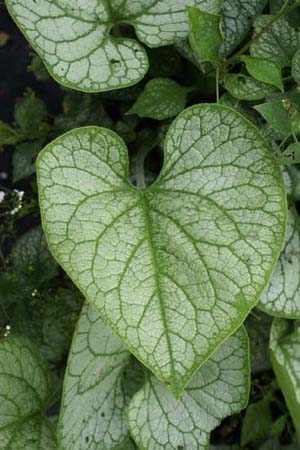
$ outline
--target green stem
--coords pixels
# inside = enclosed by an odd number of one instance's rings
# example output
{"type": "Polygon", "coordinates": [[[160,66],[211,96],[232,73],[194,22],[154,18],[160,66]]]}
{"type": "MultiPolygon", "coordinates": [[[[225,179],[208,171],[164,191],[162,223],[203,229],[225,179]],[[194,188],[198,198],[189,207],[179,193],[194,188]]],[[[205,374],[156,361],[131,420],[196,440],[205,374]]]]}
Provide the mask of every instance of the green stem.
{"type": "Polygon", "coordinates": [[[153,146],[147,146],[147,144],[144,148],[142,147],[138,152],[135,159],[135,171],[136,185],[138,188],[145,189],[147,186],[145,179],[145,173],[144,168],[145,164],[145,160],[148,154],[153,148],[153,146]]]}
{"type": "Polygon", "coordinates": [[[292,135],[296,144],[297,143],[299,142],[296,135],[295,131],[292,131],[292,135]]]}
{"type": "Polygon", "coordinates": [[[145,158],[140,155],[141,151],[137,156],[135,167],[136,171],[136,184],[138,188],[146,188],[145,176],[144,171],[144,162],[145,158]]]}
{"type": "Polygon", "coordinates": [[[220,95],[219,90],[219,85],[220,71],[219,66],[216,71],[216,101],[218,105],[219,103],[219,99],[220,95]]]}

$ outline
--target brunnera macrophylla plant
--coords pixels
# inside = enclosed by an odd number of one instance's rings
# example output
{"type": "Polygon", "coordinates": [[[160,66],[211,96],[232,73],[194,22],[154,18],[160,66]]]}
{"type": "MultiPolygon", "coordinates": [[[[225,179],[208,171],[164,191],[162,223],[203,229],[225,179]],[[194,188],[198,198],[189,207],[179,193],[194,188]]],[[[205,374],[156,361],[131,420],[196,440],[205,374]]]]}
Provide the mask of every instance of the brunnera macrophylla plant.
{"type": "MultiPolygon", "coordinates": [[[[299,1],[252,1],[160,0],[131,1],[86,0],[5,0],[9,12],[54,79],[68,88],[86,92],[110,91],[122,101],[122,89],[135,85],[142,86],[126,111],[120,106],[119,113],[127,117],[138,116],[144,142],[137,154],[132,175],[129,155],[130,149],[119,134],[107,127],[89,126],[72,129],[48,143],[38,155],[36,166],[40,209],[44,233],[52,255],[84,296],[85,302],[74,334],[67,365],[57,428],[44,413],[57,397],[55,382],[34,342],[20,334],[8,336],[0,342],[0,382],[3,400],[0,404],[0,444],[4,449],[121,450],[204,450],[210,447],[210,434],[224,418],[240,411],[248,405],[250,385],[250,348],[244,320],[253,345],[257,331],[247,316],[255,306],[276,319],[263,330],[270,339],[271,364],[290,413],[298,440],[300,417],[299,337],[300,301],[299,293],[300,227],[296,204],[300,197],[300,179],[298,169],[292,165],[300,161],[299,32],[296,25],[299,1]],[[169,77],[151,77],[150,48],[164,49],[167,44],[175,55],[178,51],[193,66],[192,81],[188,86],[174,79],[171,67],[169,77]],[[146,173],[145,162],[154,148],[160,148],[164,164],[157,178],[146,173]],[[216,86],[210,103],[196,97],[198,90],[203,94],[211,78],[216,86]],[[159,123],[158,137],[147,133],[159,123]]],[[[240,448],[269,437],[260,430],[252,437],[244,438],[247,428],[251,429],[251,411],[247,410],[240,448]]],[[[264,412],[270,409],[270,395],[264,399],[264,412]]],[[[1,131],[15,135],[15,130],[3,127],[1,131]]]]}

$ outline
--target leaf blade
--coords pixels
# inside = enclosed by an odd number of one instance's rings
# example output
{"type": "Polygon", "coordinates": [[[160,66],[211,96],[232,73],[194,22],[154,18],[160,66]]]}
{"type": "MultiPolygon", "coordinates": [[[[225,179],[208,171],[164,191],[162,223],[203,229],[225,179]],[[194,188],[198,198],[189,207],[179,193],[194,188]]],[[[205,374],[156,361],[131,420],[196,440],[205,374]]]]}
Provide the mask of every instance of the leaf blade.
{"type": "Polygon", "coordinates": [[[124,413],[126,397],[121,384],[122,371],[128,363],[130,355],[121,343],[106,326],[95,309],[90,305],[84,305],[74,336],[69,358],[67,370],[64,381],[64,389],[58,429],[58,438],[62,449],[71,450],[81,449],[83,444],[88,449],[102,448],[109,449],[118,448],[128,440],[128,431],[124,413]]]}
{"type": "Polygon", "coordinates": [[[281,175],[268,148],[254,127],[238,114],[227,108],[214,105],[200,105],[188,109],[178,116],[170,129],[165,142],[165,161],[161,175],[149,189],[136,189],[128,183],[128,160],[127,151],[121,139],[107,129],[85,128],[68,133],[46,147],[39,156],[38,167],[39,191],[43,225],[52,253],[83,293],[97,308],[130,350],[139,359],[163,381],[172,385],[175,395],[179,394],[197,369],[233,331],[238,328],[264,288],[279,254],[285,230],[286,202],[281,175]],[[267,230],[264,239],[269,239],[271,254],[257,237],[263,228],[267,230]],[[246,213],[245,205],[249,205],[246,222],[237,224],[241,212],[246,213]],[[270,195],[273,199],[274,211],[270,215],[266,207],[270,195]],[[251,191],[244,185],[248,177],[256,179],[251,191]],[[232,129],[241,145],[235,148],[230,134],[232,129]],[[254,161],[255,172],[244,154],[245,149],[254,161]],[[258,219],[255,210],[268,223],[272,223],[272,230],[258,219]],[[230,162],[237,159],[242,165],[233,169],[230,162]],[[121,261],[110,258],[116,252],[122,256],[121,261]],[[266,186],[264,194],[255,185],[262,185],[266,186]],[[89,174],[86,173],[85,160],[89,160],[89,174]],[[219,182],[226,187],[224,198],[219,182]],[[237,266],[240,271],[238,276],[232,268],[237,266]],[[211,183],[205,183],[206,175],[212,179],[211,183]],[[259,272],[254,268],[258,262],[261,268],[259,272]],[[250,278],[255,279],[255,289],[250,282],[250,278]],[[206,146],[209,134],[212,141],[206,146]],[[223,282],[227,287],[227,294],[223,289],[223,282]],[[232,264],[224,263],[229,258],[232,264]],[[247,222],[251,223],[251,234],[247,222]],[[82,262],[82,254],[87,255],[82,262]]]}
{"type": "Polygon", "coordinates": [[[300,385],[299,368],[300,354],[299,337],[300,333],[298,324],[294,322],[294,327],[292,322],[284,319],[275,319],[272,326],[270,340],[271,361],[277,380],[285,398],[289,411],[292,416],[298,439],[300,442],[300,385]]]}
{"type": "Polygon", "coordinates": [[[177,449],[203,450],[207,448],[209,441],[209,434],[225,416],[239,411],[247,405],[249,390],[249,364],[248,339],[244,330],[239,330],[235,335],[231,336],[194,376],[185,391],[181,400],[176,401],[169,392],[167,387],[160,383],[151,374],[143,388],[134,396],[129,405],[128,412],[128,420],[131,433],[139,448],[148,450],[177,449]]]}
{"type": "Polygon", "coordinates": [[[189,23],[190,28],[189,31],[189,39],[191,47],[199,56],[203,61],[218,62],[220,59],[220,48],[223,42],[223,36],[221,30],[221,15],[207,12],[194,7],[188,7],[189,23]]]}
{"type": "Polygon", "coordinates": [[[0,414],[0,442],[3,447],[8,450],[40,450],[40,441],[48,445],[49,450],[56,450],[55,436],[53,428],[46,418],[42,414],[49,401],[52,390],[52,380],[48,371],[45,363],[36,353],[36,349],[27,338],[19,336],[10,336],[1,341],[0,346],[0,358],[1,364],[0,377],[1,391],[0,414]]]}
{"type": "Polygon", "coordinates": [[[163,120],[174,117],[184,109],[187,101],[187,96],[188,90],[184,87],[172,80],[167,78],[154,78],[148,82],[144,89],[135,102],[127,114],[136,114],[140,117],[145,117],[159,120],[163,120]]]}

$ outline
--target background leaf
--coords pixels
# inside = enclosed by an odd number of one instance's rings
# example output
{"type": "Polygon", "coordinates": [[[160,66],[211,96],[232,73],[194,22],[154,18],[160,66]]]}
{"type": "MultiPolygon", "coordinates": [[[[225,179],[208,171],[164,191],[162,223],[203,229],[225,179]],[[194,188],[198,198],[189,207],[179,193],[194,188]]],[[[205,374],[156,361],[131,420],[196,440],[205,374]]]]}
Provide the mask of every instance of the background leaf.
{"type": "Polygon", "coordinates": [[[121,382],[121,378],[124,370],[129,361],[130,354],[104,323],[94,308],[90,305],[84,305],[73,340],[64,382],[64,391],[60,416],[59,433],[59,442],[63,450],[75,450],[104,448],[107,450],[119,448],[128,440],[128,432],[125,417],[125,407],[126,397],[121,382]]]}
{"type": "Polygon", "coordinates": [[[272,129],[278,132],[283,136],[290,136],[292,133],[292,127],[291,122],[287,108],[285,108],[283,102],[280,100],[273,100],[261,104],[254,107],[263,117],[267,122],[272,129]]]}
{"type": "Polygon", "coordinates": [[[36,354],[36,350],[29,340],[23,337],[16,337],[10,336],[0,342],[0,381],[1,391],[0,414],[0,443],[2,448],[6,450],[40,450],[46,448],[50,450],[56,450],[55,435],[53,427],[49,420],[44,415],[45,407],[49,405],[49,402],[53,388],[50,376],[46,366],[40,356],[36,354]]]}
{"type": "MultiPolygon", "coordinates": [[[[299,48],[300,42],[300,32],[296,29],[292,28],[285,18],[280,18],[271,25],[267,31],[262,34],[259,38],[253,41],[250,50],[251,55],[260,58],[265,58],[277,64],[283,68],[291,65],[293,56],[299,48]]],[[[262,29],[266,28],[269,22],[273,19],[273,15],[262,15],[255,20],[255,33],[258,34],[262,29]]]]}
{"type": "Polygon", "coordinates": [[[258,307],[271,315],[289,318],[300,318],[300,232],[300,222],[297,211],[292,206],[289,211],[287,231],[285,244],[275,270],[272,276],[269,287],[264,292],[259,302],[258,307]]]}
{"type": "Polygon", "coordinates": [[[276,87],[283,92],[283,85],[280,66],[273,62],[263,58],[258,58],[244,55],[241,58],[243,62],[245,62],[247,70],[251,76],[260,81],[264,83],[270,84],[276,87]]]}
{"type": "Polygon", "coordinates": [[[146,117],[158,120],[162,120],[176,116],[184,109],[187,101],[187,96],[189,89],[180,85],[171,79],[165,78],[155,78],[148,82],[144,89],[136,101],[127,114],[136,114],[140,117],[146,117]]]}
{"type": "Polygon", "coordinates": [[[293,419],[299,442],[300,440],[300,377],[299,373],[300,361],[300,328],[298,322],[293,322],[282,319],[275,319],[271,331],[270,342],[271,358],[273,367],[276,377],[284,396],[291,415],[293,419]]]}
{"type": "Polygon", "coordinates": [[[227,74],[224,78],[224,86],[227,91],[234,97],[240,100],[247,100],[251,101],[263,99],[264,98],[273,91],[273,88],[269,85],[256,80],[254,78],[241,74],[227,74]]]}
{"type": "Polygon", "coordinates": [[[223,41],[223,37],[221,31],[221,15],[210,13],[194,7],[189,7],[188,9],[190,30],[189,33],[189,41],[192,48],[199,56],[203,61],[218,62],[220,59],[220,48],[223,41]]]}

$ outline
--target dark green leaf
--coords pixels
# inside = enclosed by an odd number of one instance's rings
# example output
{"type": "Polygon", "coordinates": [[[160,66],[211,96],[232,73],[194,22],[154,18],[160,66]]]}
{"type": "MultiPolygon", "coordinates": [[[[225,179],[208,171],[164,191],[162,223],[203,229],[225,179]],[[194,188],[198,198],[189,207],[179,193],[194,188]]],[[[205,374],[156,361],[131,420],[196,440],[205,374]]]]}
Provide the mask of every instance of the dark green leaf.
{"type": "Polygon", "coordinates": [[[245,416],[243,422],[241,438],[241,443],[243,447],[250,443],[255,443],[260,442],[269,435],[272,422],[272,418],[269,401],[264,399],[259,402],[253,403],[247,408],[245,416]]]}
{"type": "Polygon", "coordinates": [[[32,136],[36,135],[42,124],[46,119],[47,115],[47,111],[45,103],[42,100],[38,99],[33,91],[29,90],[24,96],[17,104],[15,110],[15,120],[22,133],[28,135],[30,139],[32,136]]]}
{"type": "Polygon", "coordinates": [[[210,13],[194,7],[188,7],[189,21],[189,40],[192,48],[199,56],[203,61],[220,62],[220,50],[223,40],[223,36],[221,30],[221,15],[210,13]]]}
{"type": "Polygon", "coordinates": [[[15,148],[13,154],[13,182],[17,182],[35,173],[35,160],[37,155],[42,148],[45,140],[36,140],[38,141],[25,142],[19,143],[15,148]]]}
{"type": "Polygon", "coordinates": [[[247,70],[252,77],[259,81],[272,85],[276,87],[283,92],[283,84],[282,80],[281,69],[279,65],[273,62],[266,59],[248,56],[242,56],[241,59],[245,62],[247,70]]]}
{"type": "Polygon", "coordinates": [[[254,107],[262,116],[267,122],[272,129],[278,132],[283,136],[290,136],[292,133],[292,127],[291,122],[287,108],[285,108],[281,100],[275,100],[258,105],[254,107]]]}
{"type": "Polygon", "coordinates": [[[187,99],[188,89],[180,85],[171,79],[165,78],[155,78],[147,84],[135,103],[128,112],[128,114],[136,114],[140,117],[146,117],[158,120],[162,120],[173,117],[180,113],[185,107],[187,99]]]}
{"type": "Polygon", "coordinates": [[[5,145],[13,145],[19,142],[20,138],[17,133],[13,128],[6,124],[2,122],[0,122],[0,148],[5,145]]]}
{"type": "Polygon", "coordinates": [[[285,149],[280,158],[280,162],[283,164],[287,165],[294,164],[299,164],[300,162],[300,143],[298,142],[290,145],[285,149]]]}

